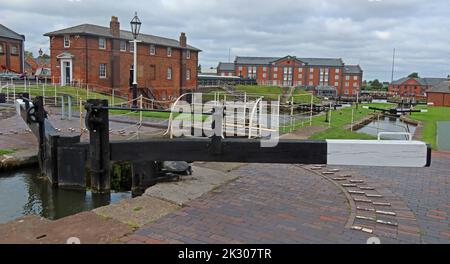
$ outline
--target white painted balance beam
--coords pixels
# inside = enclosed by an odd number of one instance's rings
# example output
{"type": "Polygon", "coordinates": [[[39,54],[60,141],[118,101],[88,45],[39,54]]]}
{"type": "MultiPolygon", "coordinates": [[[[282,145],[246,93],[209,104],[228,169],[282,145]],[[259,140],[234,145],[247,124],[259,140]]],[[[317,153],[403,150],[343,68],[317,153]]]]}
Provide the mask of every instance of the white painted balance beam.
{"type": "Polygon", "coordinates": [[[405,167],[426,167],[430,165],[431,161],[431,149],[426,143],[418,141],[381,140],[326,140],[327,144],[327,164],[332,165],[347,165],[370,166],[405,167]]]}

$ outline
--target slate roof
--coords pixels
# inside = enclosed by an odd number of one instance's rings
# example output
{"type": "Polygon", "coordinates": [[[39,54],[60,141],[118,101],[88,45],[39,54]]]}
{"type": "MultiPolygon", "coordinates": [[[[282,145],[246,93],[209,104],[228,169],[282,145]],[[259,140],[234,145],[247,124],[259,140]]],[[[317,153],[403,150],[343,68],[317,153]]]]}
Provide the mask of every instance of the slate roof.
{"type": "Polygon", "coordinates": [[[450,93],[450,81],[448,80],[444,81],[441,81],[441,82],[437,84],[432,86],[431,88],[426,91],[428,92],[433,92],[446,93],[450,93]]]}
{"type": "Polygon", "coordinates": [[[219,62],[219,64],[217,68],[220,71],[234,71],[235,69],[235,64],[233,63],[229,63],[219,62]]]}
{"type": "Polygon", "coordinates": [[[394,85],[401,85],[405,82],[411,79],[413,79],[417,81],[420,85],[429,85],[431,86],[436,85],[442,82],[447,80],[447,78],[416,78],[404,77],[402,78],[397,80],[391,83],[394,85]]]}
{"type": "Polygon", "coordinates": [[[361,74],[362,72],[362,70],[360,66],[358,65],[345,65],[344,68],[344,73],[349,74],[361,74]]]}
{"type": "Polygon", "coordinates": [[[12,30],[1,24],[0,25],[0,37],[4,37],[6,38],[18,40],[25,41],[25,36],[17,33],[12,30]]]}
{"type": "MultiPolygon", "coordinates": [[[[339,59],[333,58],[309,58],[291,57],[297,59],[305,63],[310,66],[327,66],[340,67],[344,66],[342,59],[338,58],[339,59]]],[[[257,65],[267,65],[285,57],[236,57],[235,62],[236,64],[257,65]]]]}
{"type": "Polygon", "coordinates": [[[236,57],[235,62],[237,64],[242,64],[261,65],[266,65],[271,63],[281,58],[282,57],[238,57],[240,56],[236,57]]]}
{"type": "MultiPolygon", "coordinates": [[[[110,32],[110,28],[96,25],[88,24],[83,24],[77,26],[71,27],[64,29],[47,33],[43,36],[56,36],[70,34],[88,35],[105,37],[110,38],[114,38],[110,32]]],[[[158,45],[177,48],[181,48],[179,41],[172,39],[152,35],[144,34],[139,34],[137,39],[145,43],[158,45]]],[[[132,40],[134,39],[131,31],[120,30],[120,38],[126,40],[132,40]]],[[[198,51],[202,51],[194,46],[187,45],[187,49],[198,51]]]]}

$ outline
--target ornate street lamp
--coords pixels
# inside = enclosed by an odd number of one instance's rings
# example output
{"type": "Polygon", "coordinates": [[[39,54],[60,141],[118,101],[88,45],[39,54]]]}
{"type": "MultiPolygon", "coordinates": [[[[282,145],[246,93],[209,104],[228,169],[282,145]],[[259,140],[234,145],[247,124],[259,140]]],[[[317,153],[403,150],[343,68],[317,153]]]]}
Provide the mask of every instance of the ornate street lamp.
{"type": "Polygon", "coordinates": [[[139,34],[140,28],[142,23],[141,22],[137,15],[137,12],[135,12],[135,16],[133,18],[130,23],[131,27],[131,31],[133,35],[134,40],[133,41],[134,48],[133,52],[134,56],[133,71],[133,78],[132,91],[133,103],[133,107],[137,107],[137,100],[136,102],[137,94],[137,38],[139,34]]]}

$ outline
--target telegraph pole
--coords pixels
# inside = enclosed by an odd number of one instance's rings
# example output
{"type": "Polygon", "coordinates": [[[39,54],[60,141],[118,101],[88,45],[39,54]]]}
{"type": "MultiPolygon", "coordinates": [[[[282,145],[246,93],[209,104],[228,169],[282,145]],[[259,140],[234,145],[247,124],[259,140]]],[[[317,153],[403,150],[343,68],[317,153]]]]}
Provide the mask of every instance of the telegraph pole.
{"type": "Polygon", "coordinates": [[[393,52],[393,56],[392,65],[391,80],[391,85],[394,79],[394,75],[395,61],[395,56],[396,50],[394,47],[393,52]]]}

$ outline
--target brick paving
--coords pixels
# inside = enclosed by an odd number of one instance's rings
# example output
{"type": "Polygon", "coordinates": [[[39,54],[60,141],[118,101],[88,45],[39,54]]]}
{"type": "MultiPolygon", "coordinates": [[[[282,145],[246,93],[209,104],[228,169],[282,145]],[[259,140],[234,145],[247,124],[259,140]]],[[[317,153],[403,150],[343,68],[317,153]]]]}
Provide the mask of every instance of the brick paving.
{"type": "Polygon", "coordinates": [[[187,204],[183,208],[137,230],[134,234],[124,237],[121,241],[127,243],[325,243],[366,243],[369,237],[379,237],[382,243],[450,243],[450,236],[448,216],[450,211],[449,194],[450,154],[436,152],[433,156],[433,165],[429,168],[341,167],[322,167],[270,164],[250,164],[234,171],[240,178],[209,193],[187,204]]]}
{"type": "Polygon", "coordinates": [[[345,194],[330,181],[309,171],[294,165],[252,164],[234,171],[240,178],[209,193],[191,202],[187,203],[183,209],[168,215],[140,229],[130,236],[123,238],[121,242],[134,243],[365,243],[370,235],[356,232],[345,227],[351,213],[351,209],[345,194]]]}
{"type": "MultiPolygon", "coordinates": [[[[450,205],[450,153],[434,152],[432,160],[432,164],[431,168],[395,168],[375,167],[371,168],[363,167],[353,167],[347,168],[354,172],[362,174],[368,179],[379,184],[394,193],[400,200],[404,202],[406,207],[412,211],[413,215],[409,215],[410,219],[415,218],[418,224],[418,228],[414,228],[405,223],[399,226],[399,232],[406,241],[411,237],[413,233],[420,233],[419,243],[450,243],[450,227],[449,223],[450,205]]],[[[409,216],[405,214],[405,219],[409,216]]]]}

